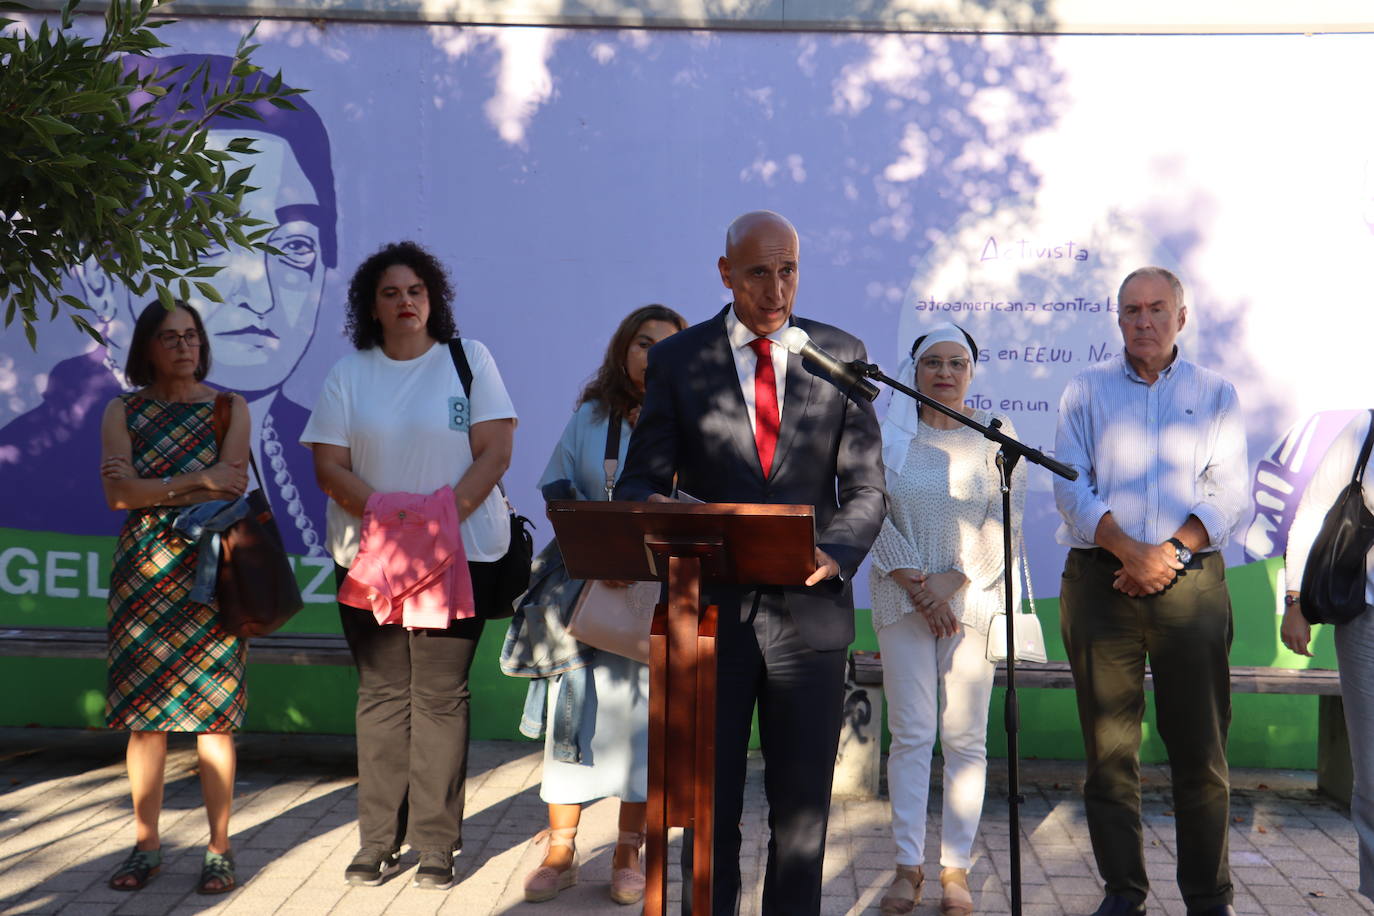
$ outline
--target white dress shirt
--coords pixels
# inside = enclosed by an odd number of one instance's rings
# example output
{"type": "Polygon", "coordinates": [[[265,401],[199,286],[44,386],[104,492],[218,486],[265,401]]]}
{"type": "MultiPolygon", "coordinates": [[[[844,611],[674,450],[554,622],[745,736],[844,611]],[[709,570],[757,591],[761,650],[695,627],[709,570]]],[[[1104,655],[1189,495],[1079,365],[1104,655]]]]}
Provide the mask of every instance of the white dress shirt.
{"type": "Polygon", "coordinates": [[[1055,457],[1079,471],[1077,481],[1054,478],[1055,500],[1063,520],[1056,539],[1069,547],[1094,548],[1096,527],[1108,511],[1125,534],[1145,543],[1161,543],[1173,536],[1190,515],[1197,517],[1208,533],[1210,550],[1224,547],[1249,507],[1247,450],[1242,418],[1234,387],[1220,375],[1177,357],[1151,385],[1138,376],[1123,354],[1085,369],[1071,380],[1061,399],[1055,457]]]}
{"type": "MultiPolygon", "coordinates": [[[[760,336],[742,324],[731,307],[726,312],[725,320],[727,334],[732,350],[752,432],[756,430],[755,373],[758,357],[750,343],[760,336]]],[[[779,422],[783,414],[786,383],[787,358],[790,354],[779,341],[786,325],[766,337],[774,342],[771,351],[776,386],[779,422]]]]}

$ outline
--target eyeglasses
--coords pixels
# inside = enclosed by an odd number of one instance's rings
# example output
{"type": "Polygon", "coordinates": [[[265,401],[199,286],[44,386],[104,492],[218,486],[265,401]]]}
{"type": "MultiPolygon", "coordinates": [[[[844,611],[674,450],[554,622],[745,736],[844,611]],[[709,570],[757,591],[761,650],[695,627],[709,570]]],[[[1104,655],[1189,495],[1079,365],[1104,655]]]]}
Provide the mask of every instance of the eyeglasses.
{"type": "Polygon", "coordinates": [[[920,367],[924,370],[930,372],[938,372],[947,367],[952,373],[959,374],[968,369],[970,365],[970,359],[959,357],[948,359],[943,359],[936,357],[925,357],[920,360],[920,367]]]}
{"type": "Polygon", "coordinates": [[[194,329],[190,329],[184,332],[164,331],[157,333],[156,338],[165,349],[176,349],[179,343],[184,343],[188,349],[198,348],[201,343],[200,334],[194,329]]]}

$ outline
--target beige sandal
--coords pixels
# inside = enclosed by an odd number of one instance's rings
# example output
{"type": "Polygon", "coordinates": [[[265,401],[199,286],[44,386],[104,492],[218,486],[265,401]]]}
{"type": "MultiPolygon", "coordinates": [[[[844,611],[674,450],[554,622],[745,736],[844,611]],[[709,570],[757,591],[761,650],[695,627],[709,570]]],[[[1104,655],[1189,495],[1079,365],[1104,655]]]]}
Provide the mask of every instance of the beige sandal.
{"type": "Polygon", "coordinates": [[[576,884],[578,875],[578,859],[574,841],[577,831],[576,827],[570,828],[550,828],[540,832],[535,838],[536,843],[548,841],[550,849],[554,846],[564,846],[573,850],[571,863],[566,867],[561,869],[542,864],[527,876],[524,883],[524,893],[526,902],[543,902],[553,899],[563,890],[576,884]]]}
{"type": "Polygon", "coordinates": [[[912,913],[921,900],[924,877],[922,867],[897,865],[894,881],[880,902],[880,916],[902,916],[912,913]]]}
{"type": "Polygon", "coordinates": [[[970,916],[974,913],[973,903],[967,880],[967,870],[962,868],[944,868],[939,876],[942,887],[942,898],[939,911],[943,916],[970,916]]]}
{"type": "MultiPolygon", "coordinates": [[[[630,905],[638,903],[643,899],[646,885],[646,879],[640,862],[637,868],[618,868],[613,870],[610,888],[610,897],[616,903],[622,905],[630,905]]],[[[631,846],[638,852],[644,844],[645,836],[643,832],[622,831],[618,835],[617,846],[631,846]]]]}

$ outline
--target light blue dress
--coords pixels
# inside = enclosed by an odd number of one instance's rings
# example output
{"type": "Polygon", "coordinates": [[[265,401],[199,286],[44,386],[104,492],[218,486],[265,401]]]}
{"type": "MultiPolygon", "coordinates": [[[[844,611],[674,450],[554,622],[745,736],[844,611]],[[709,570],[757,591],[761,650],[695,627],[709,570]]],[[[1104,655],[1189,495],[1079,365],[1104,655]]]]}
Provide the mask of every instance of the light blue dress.
{"type": "MultiPolygon", "coordinates": [[[[541,797],[548,804],[581,804],[605,797],[617,797],[628,803],[647,801],[648,667],[638,662],[600,650],[591,666],[592,674],[579,733],[583,753],[581,763],[562,762],[553,758],[551,732],[546,732],[541,797]]],[[[581,404],[569,420],[539,482],[540,487],[559,480],[571,480],[579,499],[606,500],[604,463],[608,416],[598,415],[592,404],[581,404]]],[[[631,433],[630,425],[622,421],[618,461],[623,464],[631,433]]],[[[548,695],[551,708],[559,693],[557,677],[550,681],[548,695]]],[[[555,713],[549,708],[549,722],[555,713]]]]}

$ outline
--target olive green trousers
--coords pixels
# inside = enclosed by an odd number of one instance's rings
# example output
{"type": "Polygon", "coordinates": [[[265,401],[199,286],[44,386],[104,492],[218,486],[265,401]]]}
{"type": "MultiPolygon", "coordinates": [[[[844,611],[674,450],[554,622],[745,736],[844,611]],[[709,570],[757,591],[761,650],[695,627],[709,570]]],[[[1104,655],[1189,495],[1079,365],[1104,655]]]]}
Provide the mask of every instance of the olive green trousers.
{"type": "Polygon", "coordinates": [[[1087,762],[1084,796],[1091,841],[1106,891],[1143,903],[1148,891],[1141,816],[1139,747],[1145,704],[1144,682],[1147,660],[1153,680],[1158,731],[1166,747],[1171,770],[1178,886],[1190,912],[1230,903],[1233,893],[1228,864],[1229,780],[1226,746],[1231,710],[1228,654],[1234,629],[1222,558],[1216,553],[1201,554],[1164,593],[1133,599],[1111,587],[1119,561],[1102,549],[1069,551],[1061,584],[1061,629],[1074,678],[1087,762]]]}

